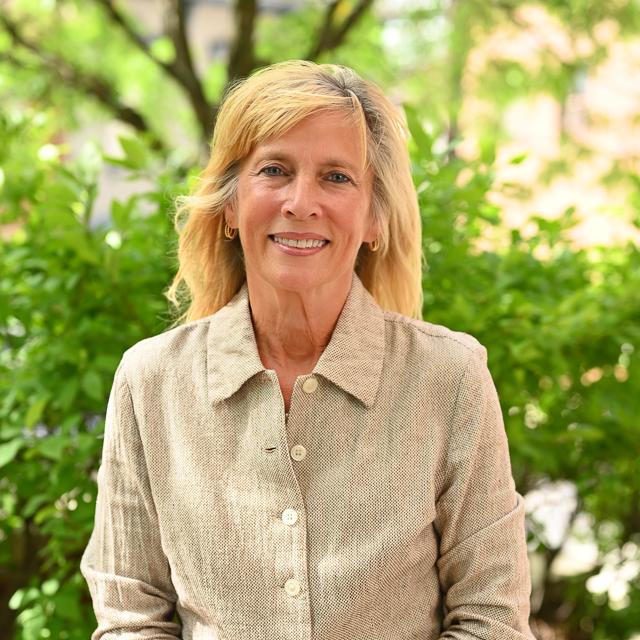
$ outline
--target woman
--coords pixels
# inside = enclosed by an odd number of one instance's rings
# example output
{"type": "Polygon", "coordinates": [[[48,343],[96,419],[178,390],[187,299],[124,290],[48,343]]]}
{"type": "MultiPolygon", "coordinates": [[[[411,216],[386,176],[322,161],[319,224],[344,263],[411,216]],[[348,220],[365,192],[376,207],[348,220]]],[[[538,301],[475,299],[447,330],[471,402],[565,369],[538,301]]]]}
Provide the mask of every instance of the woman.
{"type": "Polygon", "coordinates": [[[436,638],[532,639],[528,625],[530,582],[525,542],[523,498],[515,491],[499,402],[486,362],[486,349],[470,335],[421,321],[421,230],[402,117],[378,88],[344,67],[291,60],[264,69],[231,88],[219,112],[210,159],[197,189],[177,210],[180,268],[167,296],[178,305],[178,290],[186,285],[190,304],[181,324],[128,348],[118,367],[108,405],[94,529],[81,563],[99,625],[91,640],[114,637],[243,640],[428,640],[436,638]]]}

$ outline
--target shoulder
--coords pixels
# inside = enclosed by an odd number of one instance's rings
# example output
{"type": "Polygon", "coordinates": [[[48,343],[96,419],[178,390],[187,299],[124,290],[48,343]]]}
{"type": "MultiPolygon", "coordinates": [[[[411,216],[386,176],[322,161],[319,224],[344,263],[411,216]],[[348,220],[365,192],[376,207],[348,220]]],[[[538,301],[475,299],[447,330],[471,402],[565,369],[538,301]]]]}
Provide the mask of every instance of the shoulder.
{"type": "Polygon", "coordinates": [[[142,379],[147,379],[171,372],[176,372],[184,366],[195,363],[201,355],[203,359],[206,354],[207,338],[211,315],[166,330],[160,333],[143,339],[135,343],[124,351],[119,366],[127,381],[131,384],[142,379]]]}
{"type": "Polygon", "coordinates": [[[462,374],[472,360],[478,361],[482,364],[487,362],[487,351],[484,345],[475,337],[468,333],[452,329],[446,326],[412,318],[390,311],[384,311],[385,327],[387,350],[392,352],[403,353],[405,358],[411,361],[429,362],[432,368],[446,368],[451,372],[457,370],[462,374]]]}
{"type": "Polygon", "coordinates": [[[411,318],[392,312],[385,312],[385,361],[390,380],[394,380],[394,386],[409,398],[420,398],[419,403],[428,408],[431,416],[441,416],[445,431],[449,429],[459,405],[478,409],[491,398],[495,396],[495,389],[488,366],[487,349],[474,335],[445,326],[411,318]]]}

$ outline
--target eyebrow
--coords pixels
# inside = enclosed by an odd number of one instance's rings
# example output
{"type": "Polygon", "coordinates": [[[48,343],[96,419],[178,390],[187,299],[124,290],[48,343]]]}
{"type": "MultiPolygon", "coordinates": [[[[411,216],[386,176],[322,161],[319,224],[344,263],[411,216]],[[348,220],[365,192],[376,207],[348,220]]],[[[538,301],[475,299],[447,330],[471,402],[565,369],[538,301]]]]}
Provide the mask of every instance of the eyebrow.
{"type": "MultiPolygon", "coordinates": [[[[258,154],[252,164],[257,164],[266,159],[277,161],[284,161],[286,162],[291,161],[292,157],[285,153],[275,150],[272,152],[267,149],[258,154]]],[[[323,162],[323,166],[342,166],[356,174],[360,174],[360,171],[350,163],[336,158],[328,158],[323,162]]]]}

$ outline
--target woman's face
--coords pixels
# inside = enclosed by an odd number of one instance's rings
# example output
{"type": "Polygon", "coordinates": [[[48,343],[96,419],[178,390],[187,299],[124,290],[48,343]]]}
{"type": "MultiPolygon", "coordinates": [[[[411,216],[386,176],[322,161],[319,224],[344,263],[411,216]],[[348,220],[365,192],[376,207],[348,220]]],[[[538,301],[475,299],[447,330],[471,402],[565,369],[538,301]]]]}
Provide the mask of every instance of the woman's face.
{"type": "Polygon", "coordinates": [[[370,212],[373,177],[370,169],[365,173],[360,165],[361,147],[358,133],[345,114],[333,111],[314,114],[307,117],[281,136],[270,139],[257,146],[245,160],[240,169],[236,203],[225,210],[227,222],[239,231],[248,279],[253,282],[261,281],[277,288],[294,291],[315,291],[348,290],[357,254],[363,242],[373,242],[377,234],[370,212]],[[287,246],[291,241],[321,239],[320,245],[308,248],[287,246]]]}

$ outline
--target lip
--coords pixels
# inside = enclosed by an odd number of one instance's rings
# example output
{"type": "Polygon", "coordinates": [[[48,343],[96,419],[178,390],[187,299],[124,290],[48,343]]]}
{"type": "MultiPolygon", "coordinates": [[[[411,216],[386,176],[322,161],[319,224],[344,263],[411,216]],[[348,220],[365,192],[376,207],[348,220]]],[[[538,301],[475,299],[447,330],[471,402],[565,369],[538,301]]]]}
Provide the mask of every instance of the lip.
{"type": "Polygon", "coordinates": [[[308,239],[323,240],[329,241],[326,237],[315,233],[309,232],[300,233],[302,232],[277,232],[271,235],[270,233],[271,237],[276,236],[281,237],[287,239],[304,240],[308,239]]]}

